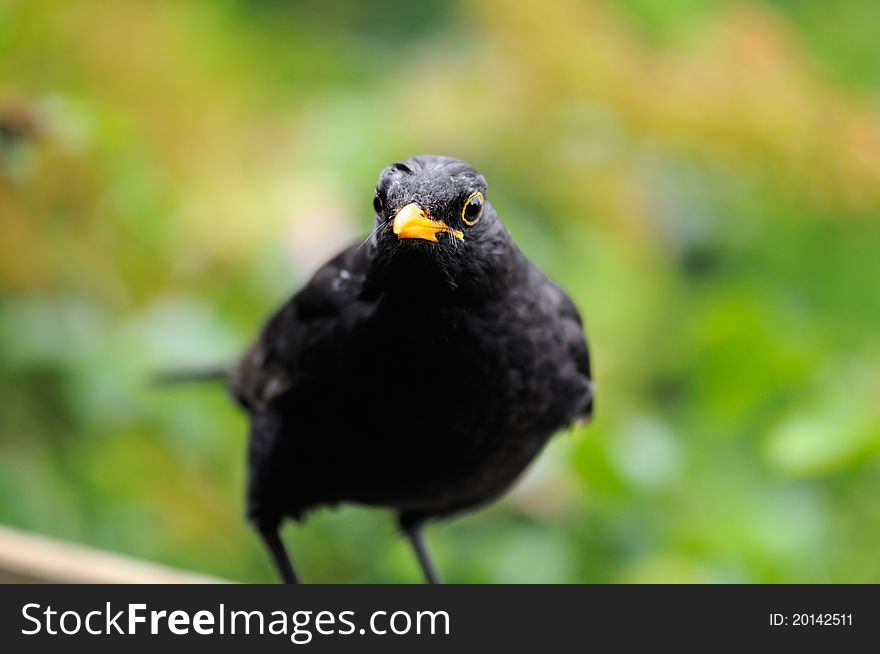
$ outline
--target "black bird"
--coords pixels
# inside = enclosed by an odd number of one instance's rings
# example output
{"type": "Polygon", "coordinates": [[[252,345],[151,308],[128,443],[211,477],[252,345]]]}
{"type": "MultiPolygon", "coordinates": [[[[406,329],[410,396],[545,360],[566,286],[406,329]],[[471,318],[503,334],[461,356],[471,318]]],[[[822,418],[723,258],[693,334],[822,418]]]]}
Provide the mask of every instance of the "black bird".
{"type": "Polygon", "coordinates": [[[226,376],[231,393],[250,415],[247,516],[263,539],[285,583],[298,580],[278,531],[284,518],[299,520],[312,508],[344,502],[391,508],[414,547],[427,582],[439,580],[421,533],[422,525],[490,502],[506,491],[558,429],[591,416],[593,403],[590,357],[578,312],[569,297],[522,254],[486,198],[487,184],[482,175],[461,160],[437,156],[416,156],[388,167],[380,175],[373,202],[376,227],[365,242],[350,246],[320,268],[311,280],[270,318],[257,341],[226,376]]]}

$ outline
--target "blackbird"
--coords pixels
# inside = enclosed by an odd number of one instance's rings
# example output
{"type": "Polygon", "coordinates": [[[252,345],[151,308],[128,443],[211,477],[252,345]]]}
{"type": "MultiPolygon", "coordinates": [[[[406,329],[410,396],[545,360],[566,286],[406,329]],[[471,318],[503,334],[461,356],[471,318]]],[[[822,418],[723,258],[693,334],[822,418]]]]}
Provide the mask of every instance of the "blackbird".
{"type": "Polygon", "coordinates": [[[487,199],[487,180],[466,162],[443,156],[416,156],[388,167],[380,175],[373,200],[376,227],[364,242],[351,245],[329,261],[267,321],[258,339],[225,376],[230,392],[250,417],[247,516],[262,538],[283,581],[296,584],[297,577],[278,530],[284,518],[301,520],[310,509],[346,502],[392,509],[413,547],[427,582],[440,580],[422,536],[422,525],[491,502],[506,491],[558,429],[592,416],[593,398],[590,357],[579,314],[570,298],[522,254],[487,199]]]}

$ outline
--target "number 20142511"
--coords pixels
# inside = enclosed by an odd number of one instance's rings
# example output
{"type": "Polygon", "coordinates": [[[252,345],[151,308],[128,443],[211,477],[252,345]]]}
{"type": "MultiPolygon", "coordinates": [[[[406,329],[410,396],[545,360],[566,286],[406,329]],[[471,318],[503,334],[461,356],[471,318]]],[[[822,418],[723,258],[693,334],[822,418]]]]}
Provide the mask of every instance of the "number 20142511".
{"type": "Polygon", "coordinates": [[[790,615],[786,615],[781,613],[771,613],[769,617],[770,626],[852,626],[853,622],[853,613],[795,613],[790,615]]]}

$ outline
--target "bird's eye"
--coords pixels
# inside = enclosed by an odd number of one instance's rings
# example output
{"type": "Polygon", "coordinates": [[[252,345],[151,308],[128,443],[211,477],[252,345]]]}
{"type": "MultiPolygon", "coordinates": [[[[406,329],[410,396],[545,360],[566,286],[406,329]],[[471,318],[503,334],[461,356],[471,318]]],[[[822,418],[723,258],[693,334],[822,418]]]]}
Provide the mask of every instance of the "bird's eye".
{"type": "Polygon", "coordinates": [[[378,191],[374,196],[373,201],[373,205],[374,211],[378,214],[382,213],[384,208],[384,204],[381,197],[378,191]]]}
{"type": "Polygon", "coordinates": [[[482,212],[484,200],[481,192],[476,192],[467,199],[462,210],[462,221],[468,226],[474,226],[480,219],[482,212]]]}

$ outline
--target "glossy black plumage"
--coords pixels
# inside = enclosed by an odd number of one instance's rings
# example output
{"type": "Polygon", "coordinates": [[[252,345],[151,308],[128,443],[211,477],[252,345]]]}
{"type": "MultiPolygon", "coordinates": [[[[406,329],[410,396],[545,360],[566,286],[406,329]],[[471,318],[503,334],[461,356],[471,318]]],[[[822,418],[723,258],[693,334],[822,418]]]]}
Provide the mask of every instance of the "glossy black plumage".
{"type": "Polygon", "coordinates": [[[449,157],[415,157],[383,170],[377,189],[376,229],[366,242],[350,246],[322,267],[309,283],[276,312],[228,378],[231,391],[251,417],[247,515],[267,539],[284,577],[293,580],[292,568],[285,572],[276,527],[285,517],[300,518],[310,509],[346,501],[394,509],[418,550],[424,567],[429,564],[418,529],[425,520],[440,518],[492,501],[508,489],[556,430],[591,415],[593,396],[589,354],[578,313],[568,296],[524,257],[487,201],[475,225],[469,227],[461,214],[465,202],[476,193],[486,194],[486,180],[467,164],[449,157]],[[438,242],[397,236],[391,226],[397,212],[413,202],[435,221],[442,220],[451,231],[439,234],[438,242]]]}

